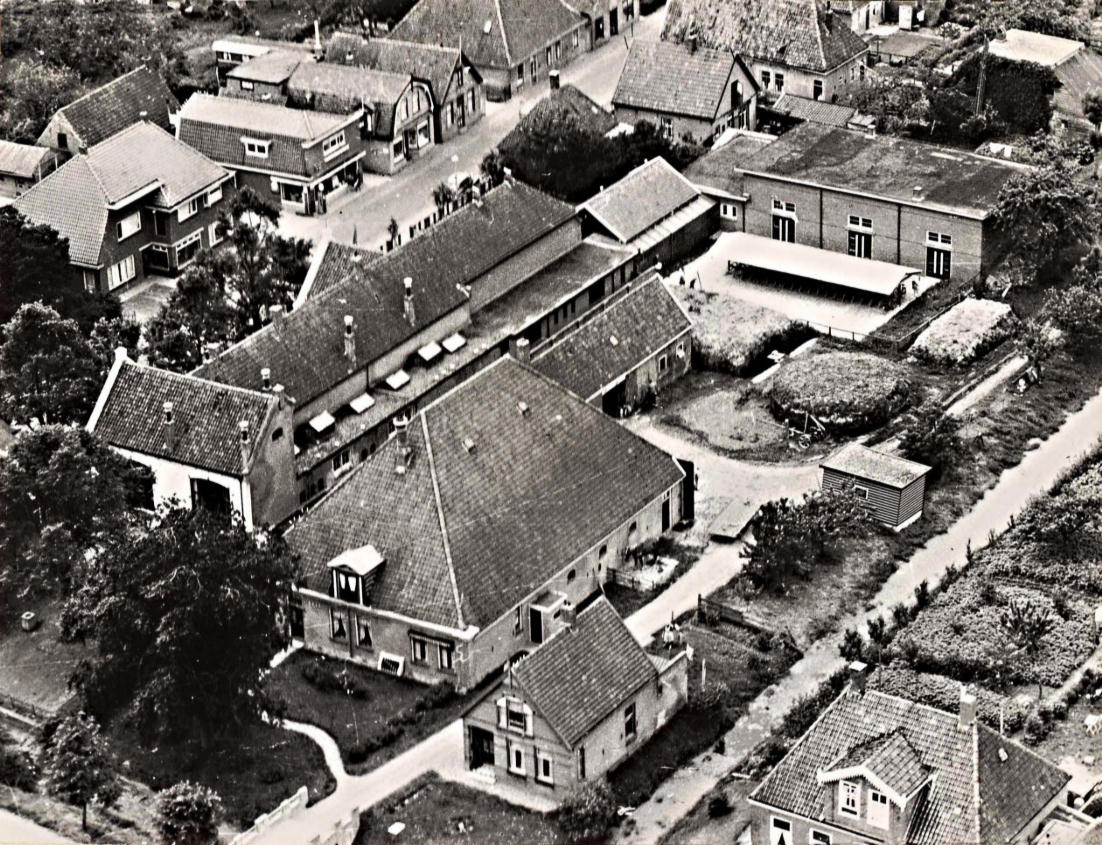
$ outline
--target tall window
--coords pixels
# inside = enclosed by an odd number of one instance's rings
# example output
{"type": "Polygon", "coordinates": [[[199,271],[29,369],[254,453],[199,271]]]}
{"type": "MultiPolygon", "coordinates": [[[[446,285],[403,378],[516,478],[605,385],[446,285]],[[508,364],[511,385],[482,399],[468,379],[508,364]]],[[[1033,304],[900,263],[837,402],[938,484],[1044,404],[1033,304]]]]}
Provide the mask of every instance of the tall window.
{"type": "Polygon", "coordinates": [[[454,650],[452,644],[444,644],[442,643],[437,645],[438,655],[438,665],[441,670],[450,671],[454,670],[454,650]]]}
{"type": "Polygon", "coordinates": [[[525,757],[523,747],[510,741],[508,749],[508,769],[510,773],[525,776],[526,774],[525,757]]]}
{"type": "Polygon", "coordinates": [[[818,100],[822,99],[824,91],[823,81],[818,79],[813,81],[813,99],[818,100]]]}
{"type": "Polygon", "coordinates": [[[779,72],[775,72],[774,77],[774,82],[776,90],[783,92],[785,79],[783,73],[779,72]]]}
{"type": "Polygon", "coordinates": [[[762,89],[768,89],[770,85],[771,81],[771,74],[769,70],[762,70],[760,76],[762,84],[762,89]]]}
{"type": "Polygon", "coordinates": [[[551,757],[546,753],[537,748],[535,751],[536,769],[535,776],[536,780],[547,785],[553,785],[553,762],[551,757]]]}
{"type": "Polygon", "coordinates": [[[781,216],[774,214],[772,218],[772,239],[791,243],[795,243],[795,220],[789,217],[781,216]]]}
{"type": "Polygon", "coordinates": [[[417,637],[411,637],[411,642],[412,662],[415,664],[427,664],[428,660],[428,643],[424,640],[417,637]]]}
{"type": "Polygon", "coordinates": [[[372,638],[368,618],[357,614],[356,619],[356,645],[362,648],[369,649],[372,647],[372,638]]]}
{"type": "Polygon", "coordinates": [[[875,790],[870,789],[868,793],[869,804],[868,811],[868,820],[871,825],[885,829],[889,828],[890,814],[889,803],[886,795],[875,790]]]}
{"type": "Polygon", "coordinates": [[[132,279],[136,276],[136,266],[134,256],[130,255],[123,259],[108,269],[108,280],[109,288],[114,288],[132,279]]]}
{"type": "Polygon", "coordinates": [[[347,633],[343,611],[338,608],[330,608],[331,634],[331,638],[337,640],[343,640],[347,638],[347,633]]]}
{"type": "Polygon", "coordinates": [[[633,702],[624,709],[624,729],[625,741],[630,743],[637,737],[636,704],[633,702]]]}
{"type": "Polygon", "coordinates": [[[858,817],[860,814],[859,806],[860,794],[860,787],[858,783],[850,781],[841,781],[839,784],[839,812],[843,815],[854,817],[858,817]]]}
{"type": "Polygon", "coordinates": [[[848,231],[848,254],[860,258],[872,258],[872,236],[869,232],[855,231],[848,231]]]}
{"type": "Polygon", "coordinates": [[[926,275],[937,278],[944,279],[950,278],[952,270],[952,235],[932,231],[927,233],[926,250],[926,275]]]}

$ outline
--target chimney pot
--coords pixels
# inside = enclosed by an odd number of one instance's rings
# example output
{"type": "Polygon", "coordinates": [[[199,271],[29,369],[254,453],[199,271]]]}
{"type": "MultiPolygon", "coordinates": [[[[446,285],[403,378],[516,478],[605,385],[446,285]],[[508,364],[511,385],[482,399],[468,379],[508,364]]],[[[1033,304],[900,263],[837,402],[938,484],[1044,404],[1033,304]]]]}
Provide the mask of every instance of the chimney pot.
{"type": "Polygon", "coordinates": [[[412,462],[412,449],[409,444],[408,433],[410,422],[409,417],[399,416],[394,419],[397,445],[397,452],[395,466],[395,474],[404,475],[412,462]]]}
{"type": "Polygon", "coordinates": [[[344,352],[345,356],[350,362],[355,363],[356,359],[354,325],[354,320],[352,315],[345,315],[344,320],[344,352]]]}
{"type": "Polygon", "coordinates": [[[567,630],[571,630],[575,627],[577,619],[577,611],[575,605],[568,600],[562,605],[560,618],[564,626],[567,630]]]}
{"type": "Polygon", "coordinates": [[[170,425],[174,422],[173,408],[173,404],[170,400],[163,403],[163,420],[166,425],[170,425]]]}
{"type": "Polygon", "coordinates": [[[271,370],[267,367],[261,368],[261,376],[263,389],[267,390],[271,389],[271,370]]]}
{"type": "Polygon", "coordinates": [[[167,401],[163,403],[163,425],[165,442],[167,447],[170,451],[175,449],[176,443],[176,428],[174,411],[174,407],[172,401],[167,401]]]}
{"type": "Polygon", "coordinates": [[[975,693],[971,692],[968,688],[962,685],[960,698],[959,725],[961,729],[969,729],[973,727],[976,721],[978,708],[978,699],[975,693]]]}
{"type": "Polygon", "coordinates": [[[923,196],[923,186],[919,185],[913,187],[912,196],[913,200],[922,200],[923,196]]]}
{"type": "Polygon", "coordinates": [[[413,295],[413,279],[410,277],[405,277],[403,281],[404,294],[403,299],[403,313],[405,318],[412,327],[416,322],[416,316],[413,295]]]}
{"type": "Polygon", "coordinates": [[[238,425],[239,433],[239,444],[242,462],[242,469],[247,471],[250,453],[249,423],[245,420],[241,420],[238,425]]]}
{"type": "Polygon", "coordinates": [[[852,661],[847,668],[852,688],[857,692],[864,693],[866,686],[869,672],[868,665],[861,661],[852,661]]]}
{"type": "Polygon", "coordinates": [[[525,338],[521,338],[517,340],[515,350],[516,354],[515,356],[517,361],[524,364],[529,364],[531,356],[530,347],[530,342],[525,338]]]}

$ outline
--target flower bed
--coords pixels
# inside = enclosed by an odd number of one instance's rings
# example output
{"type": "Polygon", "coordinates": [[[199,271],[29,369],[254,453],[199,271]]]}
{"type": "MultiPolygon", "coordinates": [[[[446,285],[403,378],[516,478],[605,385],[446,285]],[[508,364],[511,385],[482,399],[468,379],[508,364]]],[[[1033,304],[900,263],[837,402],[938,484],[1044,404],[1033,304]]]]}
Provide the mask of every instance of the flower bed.
{"type": "Polygon", "coordinates": [[[918,336],[912,347],[912,352],[922,359],[941,364],[964,364],[973,360],[1000,343],[1010,335],[1016,322],[1009,304],[981,299],[967,298],[936,319],[918,336]]]}
{"type": "Polygon", "coordinates": [[[879,426],[907,406],[911,397],[911,386],[905,367],[871,353],[832,351],[791,360],[785,363],[774,377],[773,394],[774,413],[780,418],[798,418],[806,411],[814,415],[827,427],[840,432],[860,432],[879,426]]]}

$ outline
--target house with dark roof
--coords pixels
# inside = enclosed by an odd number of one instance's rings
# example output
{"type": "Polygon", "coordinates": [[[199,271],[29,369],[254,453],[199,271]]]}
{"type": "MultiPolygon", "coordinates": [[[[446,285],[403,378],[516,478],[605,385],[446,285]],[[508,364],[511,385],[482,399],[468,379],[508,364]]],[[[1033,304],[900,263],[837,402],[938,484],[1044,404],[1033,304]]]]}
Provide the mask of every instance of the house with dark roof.
{"type": "Polygon", "coordinates": [[[574,327],[532,349],[531,360],[534,368],[612,416],[621,416],[651,399],[689,370],[691,356],[691,320],[655,273],[639,278],[580,319],[574,327]]]}
{"type": "Polygon", "coordinates": [[[634,124],[645,120],[657,126],[665,137],[678,140],[689,138],[697,144],[716,138],[727,128],[754,130],[756,126],[757,99],[759,88],[752,71],[741,58],[732,52],[667,41],[652,42],[636,39],[632,43],[611,101],[618,121],[634,124]]]}
{"type": "Polygon", "coordinates": [[[699,42],[701,46],[732,52],[743,57],[760,83],[762,96],[772,98],[788,92],[814,99],[832,100],[849,84],[865,78],[868,45],[851,28],[848,21],[835,14],[830,3],[817,0],[670,0],[662,36],[663,40],[687,43],[699,42]]]}
{"type": "Polygon", "coordinates": [[[420,0],[394,28],[393,37],[400,40],[460,49],[482,77],[486,97],[492,100],[507,100],[516,92],[546,79],[551,70],[562,67],[591,48],[591,21],[563,0],[420,0]]]}
{"type": "Polygon", "coordinates": [[[768,109],[774,115],[780,115],[789,122],[812,122],[842,128],[859,128],[852,123],[858,117],[856,108],[785,93],[778,98],[768,109]]]}
{"type": "Polygon", "coordinates": [[[221,74],[222,85],[219,91],[219,95],[284,105],[287,99],[287,83],[301,62],[313,62],[313,57],[301,51],[278,49],[273,49],[230,67],[221,74]]]}
{"type": "Polygon", "coordinates": [[[85,288],[91,291],[110,291],[134,284],[150,274],[173,275],[190,263],[201,248],[211,248],[223,240],[216,226],[220,213],[229,206],[236,189],[233,174],[153,123],[137,122],[68,160],[65,164],[21,195],[13,205],[32,222],[51,226],[68,240],[69,259],[85,288]]]}
{"type": "Polygon", "coordinates": [[[123,456],[152,469],[153,482],[147,501],[151,508],[175,501],[240,518],[248,530],[282,521],[297,508],[292,467],[291,410],[286,398],[277,391],[252,391],[134,363],[120,347],[86,427],[123,456]]]}
{"type": "Polygon", "coordinates": [[[304,214],[324,213],[328,200],[335,198],[361,182],[361,161],[366,155],[361,129],[364,119],[364,109],[335,113],[289,108],[282,105],[197,93],[192,95],[180,110],[177,122],[177,138],[237,174],[239,185],[249,185],[261,195],[279,201],[286,210],[304,214]]]}
{"type": "Polygon", "coordinates": [[[179,102],[158,73],[144,65],[92,91],[58,110],[52,117],[36,141],[38,145],[55,149],[65,156],[83,152],[135,124],[141,122],[151,123],[172,133],[170,117],[179,107],[179,102]]]}
{"type": "Polygon", "coordinates": [[[959,713],[950,713],[864,687],[864,664],[853,664],[854,682],[833,702],[750,796],[753,845],[805,843],[860,845],[888,842],[904,845],[1026,845],[1053,814],[1073,813],[1067,806],[1069,774],[977,720],[977,696],[962,689],[959,713]]]}
{"type": "Polygon", "coordinates": [[[224,86],[226,82],[226,74],[234,68],[275,52],[284,54],[291,53],[299,55],[303,59],[316,58],[321,54],[320,45],[310,42],[297,42],[234,34],[224,36],[212,42],[211,48],[214,58],[219,85],[224,86]]]}
{"type": "Polygon", "coordinates": [[[438,142],[442,143],[463,132],[482,117],[485,107],[481,75],[457,46],[448,46],[389,38],[385,39],[376,38],[366,39],[356,33],[338,32],[326,43],[325,61],[362,67],[377,71],[406,75],[428,86],[433,102],[434,134],[438,142]]]}
{"type": "Polygon", "coordinates": [[[932,468],[895,455],[872,449],[858,443],[851,443],[822,461],[819,467],[823,470],[822,489],[851,495],[870,511],[875,519],[899,531],[920,518],[924,509],[926,478],[932,468]]]}
{"type": "Polygon", "coordinates": [[[15,198],[55,170],[62,160],[62,156],[55,150],[37,145],[21,144],[0,139],[0,197],[15,198]]]}
{"type": "Polygon", "coordinates": [[[638,251],[641,266],[651,266],[659,262],[667,264],[693,251],[719,227],[718,205],[659,156],[637,167],[615,183],[596,194],[580,207],[586,230],[638,251]]]}
{"type": "Polygon", "coordinates": [[[502,679],[468,709],[463,718],[465,767],[490,780],[507,779],[512,784],[559,799],[580,783],[597,779],[624,761],[674,715],[687,699],[687,659],[684,651],[670,658],[651,656],[644,651],[604,596],[580,610],[564,605],[554,631],[535,651],[506,665],[502,679]]]}
{"type": "Polygon", "coordinates": [[[308,649],[423,682],[448,681],[467,691],[519,653],[533,649],[552,635],[567,601],[577,607],[606,581],[609,566],[641,543],[661,535],[680,519],[685,473],[674,459],[558,385],[509,357],[504,357],[397,424],[397,433],[371,459],[359,464],[284,535],[303,563],[292,629],[308,649]]]}

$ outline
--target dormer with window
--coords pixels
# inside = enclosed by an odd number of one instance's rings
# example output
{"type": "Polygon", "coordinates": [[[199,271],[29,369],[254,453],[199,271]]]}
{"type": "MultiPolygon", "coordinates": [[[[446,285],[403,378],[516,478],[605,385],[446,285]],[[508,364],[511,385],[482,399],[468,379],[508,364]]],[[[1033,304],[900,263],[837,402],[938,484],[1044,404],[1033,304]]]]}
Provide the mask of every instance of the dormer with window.
{"type": "Polygon", "coordinates": [[[503,696],[497,700],[498,726],[501,729],[517,735],[532,736],[534,732],[533,725],[533,712],[531,707],[521,699],[508,696],[503,696]]]}
{"type": "Polygon", "coordinates": [[[269,152],[271,144],[270,140],[243,137],[242,140],[246,157],[265,159],[269,158],[269,152]]]}
{"type": "Polygon", "coordinates": [[[329,562],[328,567],[331,573],[330,593],[340,601],[369,606],[374,583],[385,565],[385,560],[374,546],[368,545],[348,550],[329,562]]]}

